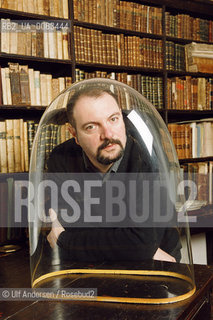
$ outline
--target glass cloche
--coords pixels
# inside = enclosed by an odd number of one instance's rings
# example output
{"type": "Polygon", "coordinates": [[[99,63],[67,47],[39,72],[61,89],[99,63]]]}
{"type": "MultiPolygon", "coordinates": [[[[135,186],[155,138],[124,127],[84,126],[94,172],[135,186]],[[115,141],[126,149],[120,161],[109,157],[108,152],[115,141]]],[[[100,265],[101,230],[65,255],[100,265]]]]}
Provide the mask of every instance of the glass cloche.
{"type": "Polygon", "coordinates": [[[160,304],[181,301],[191,296],[195,290],[189,230],[185,211],[180,169],[175,149],[165,123],[153,105],[133,88],[114,80],[96,78],[76,83],[61,93],[48,107],[41,118],[34,141],[30,163],[29,216],[31,275],[33,288],[64,288],[71,282],[73,287],[97,288],[97,296],[93,299],[98,301],[160,304]]]}

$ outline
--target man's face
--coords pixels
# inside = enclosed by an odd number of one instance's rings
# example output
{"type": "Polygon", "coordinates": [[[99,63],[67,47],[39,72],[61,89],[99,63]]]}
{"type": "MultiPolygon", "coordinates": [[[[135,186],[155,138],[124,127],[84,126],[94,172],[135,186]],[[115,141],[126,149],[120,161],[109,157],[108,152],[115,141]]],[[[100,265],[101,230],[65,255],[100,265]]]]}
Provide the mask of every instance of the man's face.
{"type": "Polygon", "coordinates": [[[116,161],[122,156],[126,143],[126,131],[121,111],[115,99],[110,95],[104,92],[99,98],[84,96],[80,98],[74,106],[73,115],[76,125],[76,129],[72,128],[71,131],[77,142],[82,148],[94,166],[102,172],[106,172],[112,164],[112,163],[116,161]]]}

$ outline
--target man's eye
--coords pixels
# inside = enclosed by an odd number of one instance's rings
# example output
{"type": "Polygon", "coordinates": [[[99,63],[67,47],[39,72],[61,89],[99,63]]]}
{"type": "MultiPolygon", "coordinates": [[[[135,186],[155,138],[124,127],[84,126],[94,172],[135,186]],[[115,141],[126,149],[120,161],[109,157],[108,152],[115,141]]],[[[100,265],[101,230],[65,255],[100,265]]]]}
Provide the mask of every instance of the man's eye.
{"type": "Polygon", "coordinates": [[[113,117],[112,116],[111,121],[114,122],[118,121],[118,117],[116,116],[117,117],[113,117]]]}
{"type": "Polygon", "coordinates": [[[95,129],[95,125],[89,125],[86,127],[86,131],[94,130],[95,129]]]}

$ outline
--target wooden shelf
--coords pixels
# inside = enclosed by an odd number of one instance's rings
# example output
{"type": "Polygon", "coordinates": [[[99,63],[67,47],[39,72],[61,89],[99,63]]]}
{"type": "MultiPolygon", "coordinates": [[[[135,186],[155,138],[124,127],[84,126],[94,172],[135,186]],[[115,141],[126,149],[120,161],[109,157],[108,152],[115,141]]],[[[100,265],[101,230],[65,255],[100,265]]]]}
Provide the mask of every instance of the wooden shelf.
{"type": "Polygon", "coordinates": [[[168,70],[166,71],[169,77],[170,76],[184,76],[201,77],[206,77],[213,78],[213,73],[209,73],[195,72],[180,71],[174,70],[168,70]]]}
{"type": "Polygon", "coordinates": [[[10,119],[19,119],[23,118],[30,119],[40,119],[43,114],[45,110],[45,107],[41,106],[27,106],[7,105],[0,105],[0,119],[2,119],[2,120],[7,118],[10,119]]]}
{"type": "Polygon", "coordinates": [[[13,10],[9,9],[0,8],[0,14],[2,19],[5,15],[6,16],[10,18],[24,18],[26,17],[28,19],[49,20],[61,20],[59,21],[66,20],[70,20],[68,19],[67,19],[59,17],[44,15],[36,14],[28,12],[20,11],[13,10]]]}
{"type": "Polygon", "coordinates": [[[151,68],[144,68],[131,66],[117,65],[100,64],[96,63],[78,62],[76,62],[76,67],[80,67],[85,68],[100,70],[111,70],[111,72],[117,71],[124,72],[128,71],[132,73],[148,73],[163,75],[163,69],[151,68]]]}
{"type": "Polygon", "coordinates": [[[149,33],[144,33],[132,30],[119,28],[115,27],[111,27],[106,25],[101,25],[74,20],[74,25],[77,26],[82,27],[99,30],[110,33],[116,33],[128,35],[133,36],[137,36],[142,38],[147,37],[145,38],[159,39],[163,39],[163,33],[162,35],[149,33]]]}
{"type": "Polygon", "coordinates": [[[203,118],[208,118],[213,117],[213,110],[177,110],[167,109],[168,122],[172,123],[173,122],[178,122],[184,120],[199,120],[203,118]]]}
{"type": "MultiPolygon", "coordinates": [[[[193,42],[200,43],[204,44],[202,43],[210,43],[211,45],[211,42],[205,41],[200,41],[193,39],[191,39],[179,38],[166,35],[166,41],[171,41],[182,44],[187,44],[193,42]]],[[[213,45],[213,42],[212,43],[213,45]]]]}
{"type": "Polygon", "coordinates": [[[180,164],[186,163],[190,163],[194,162],[192,163],[201,162],[213,161],[213,156],[209,157],[205,157],[193,158],[182,159],[179,159],[180,164]]]}

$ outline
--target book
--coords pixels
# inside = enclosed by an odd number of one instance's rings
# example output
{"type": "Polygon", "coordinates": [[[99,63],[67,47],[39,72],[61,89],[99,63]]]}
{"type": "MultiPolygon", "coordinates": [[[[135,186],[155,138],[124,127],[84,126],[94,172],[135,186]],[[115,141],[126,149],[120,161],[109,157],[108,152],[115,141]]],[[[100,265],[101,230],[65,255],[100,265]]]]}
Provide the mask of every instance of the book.
{"type": "MultiPolygon", "coordinates": [[[[26,46],[27,40],[26,33],[24,32],[18,32],[17,43],[17,53],[20,55],[26,55],[26,50],[27,52],[26,46]]],[[[35,55],[36,57],[36,54],[35,55]]]]}
{"type": "Polygon", "coordinates": [[[49,41],[48,36],[49,38],[49,33],[48,31],[44,31],[43,37],[44,45],[43,44],[44,56],[45,58],[49,58],[49,41]]]}
{"type": "Polygon", "coordinates": [[[186,67],[186,71],[193,72],[203,72],[212,73],[213,71],[213,45],[209,44],[205,44],[192,42],[192,43],[185,45],[185,51],[186,67]]]}
{"type": "Polygon", "coordinates": [[[69,17],[69,11],[68,4],[68,0],[62,0],[63,6],[63,13],[62,17],[66,19],[70,18],[69,17]]]}
{"type": "Polygon", "coordinates": [[[55,4],[53,3],[56,1],[52,0],[49,0],[49,15],[54,17],[55,13],[55,9],[53,8],[55,8],[55,4]]]}
{"type": "Polygon", "coordinates": [[[40,74],[40,85],[42,89],[40,93],[41,93],[41,105],[43,106],[47,106],[48,104],[47,88],[47,75],[45,74],[40,74]]]}
{"type": "Polygon", "coordinates": [[[184,158],[192,158],[192,135],[191,128],[189,124],[185,124],[184,127],[185,127],[184,144],[184,158]]]}
{"type": "MultiPolygon", "coordinates": [[[[6,67],[5,70],[5,79],[6,87],[7,103],[8,105],[12,105],[12,97],[11,88],[10,73],[9,68],[6,67]]],[[[15,88],[14,89],[15,91],[15,88]]]]}
{"type": "Polygon", "coordinates": [[[49,15],[49,0],[38,0],[38,7],[40,6],[40,10],[39,8],[40,14],[45,15],[49,15]],[[41,6],[39,5],[41,4],[41,6]]]}
{"type": "Polygon", "coordinates": [[[37,0],[37,14],[43,15],[44,13],[44,4],[43,0],[37,0]]]}
{"type": "Polygon", "coordinates": [[[37,40],[36,28],[35,25],[32,24],[31,27],[31,52],[32,56],[36,56],[36,52],[37,40]]]}
{"type": "Polygon", "coordinates": [[[40,77],[40,71],[36,70],[34,70],[34,82],[35,98],[35,105],[39,105],[40,107],[41,103],[41,92],[40,77]]]}
{"type": "MultiPolygon", "coordinates": [[[[30,8],[30,4],[28,0],[18,0],[19,3],[20,1],[22,5],[23,10],[22,8],[22,10],[26,12],[31,12],[28,10],[32,9],[30,8]]],[[[17,2],[17,0],[15,1],[13,2],[17,2]]]]}
{"type": "Polygon", "coordinates": [[[202,154],[201,156],[205,157],[212,156],[213,156],[213,121],[204,121],[203,124],[203,138],[201,142],[201,143],[203,147],[202,154]]]}
{"type": "Polygon", "coordinates": [[[0,121],[0,160],[1,168],[0,172],[3,173],[7,173],[7,149],[6,132],[6,125],[5,121],[0,121]]]}
{"type": "Polygon", "coordinates": [[[24,124],[23,119],[17,119],[19,120],[20,130],[20,153],[21,163],[21,167],[20,172],[24,172],[25,170],[25,162],[24,155],[25,149],[26,147],[24,141],[25,143],[24,138],[24,124]]]}
{"type": "Polygon", "coordinates": [[[56,31],[56,35],[57,49],[57,58],[59,59],[63,59],[63,53],[62,38],[62,33],[59,29],[59,31],[56,31]]]}
{"type": "Polygon", "coordinates": [[[28,67],[27,65],[19,65],[20,84],[21,102],[21,103],[25,105],[29,105],[31,104],[30,95],[30,86],[29,82],[28,67]]]}
{"type": "Polygon", "coordinates": [[[31,47],[32,39],[32,34],[31,32],[27,32],[26,35],[26,47],[25,54],[29,56],[33,55],[32,54],[32,45],[31,47]]]}
{"type": "Polygon", "coordinates": [[[56,59],[57,59],[57,44],[56,31],[51,31],[53,32],[49,32],[48,37],[49,43],[48,41],[49,49],[49,58],[56,59]]]}
{"type": "MultiPolygon", "coordinates": [[[[21,90],[20,81],[20,77],[19,64],[17,63],[9,63],[9,75],[10,85],[11,89],[10,90],[12,99],[12,103],[9,103],[9,100],[8,103],[8,104],[19,105],[22,103],[21,90]]],[[[9,90],[8,87],[7,90],[9,90]]],[[[9,85],[9,80],[8,83],[9,85]]]]}
{"type": "Polygon", "coordinates": [[[35,13],[36,12],[35,9],[35,1],[33,0],[28,0],[27,9],[27,11],[31,13],[35,13]]]}
{"type": "Polygon", "coordinates": [[[59,17],[59,1],[54,1],[54,15],[55,17],[59,17]]]}
{"type": "Polygon", "coordinates": [[[65,59],[65,60],[70,58],[69,50],[68,41],[68,34],[67,32],[63,30],[62,33],[62,41],[63,55],[63,59],[65,59]]]}
{"type": "Polygon", "coordinates": [[[65,88],[65,78],[61,77],[58,78],[59,84],[59,92],[62,92],[65,88]]]}
{"type": "Polygon", "coordinates": [[[21,172],[21,130],[20,125],[21,123],[19,119],[13,119],[13,133],[14,141],[13,139],[14,147],[14,172],[21,172]]]}
{"type": "Polygon", "coordinates": [[[199,162],[198,165],[198,169],[197,186],[197,200],[202,201],[206,201],[207,204],[209,200],[208,186],[209,188],[208,181],[208,163],[206,162],[199,162]]]}
{"type": "Polygon", "coordinates": [[[9,21],[10,23],[10,19],[1,19],[1,27],[4,31],[1,32],[1,52],[8,53],[10,53],[10,32],[8,31],[6,31],[6,26],[9,21]],[[5,28],[4,26],[5,23],[5,28]]]}
{"type": "MultiPolygon", "coordinates": [[[[44,57],[44,41],[43,32],[39,30],[36,33],[36,56],[39,57],[44,57]]],[[[41,0],[42,2],[44,1],[42,0],[41,0]]]]}
{"type": "Polygon", "coordinates": [[[56,98],[58,95],[60,91],[59,90],[59,80],[55,78],[53,78],[52,81],[52,100],[56,98]]]}
{"type": "Polygon", "coordinates": [[[11,173],[15,172],[14,154],[14,142],[13,125],[13,120],[11,119],[7,119],[6,121],[5,119],[6,127],[6,133],[7,151],[7,158],[8,168],[8,172],[11,173]]]}
{"type": "MultiPolygon", "coordinates": [[[[24,171],[28,172],[29,170],[29,155],[28,138],[28,131],[27,124],[28,126],[27,122],[24,122],[23,125],[23,130],[24,146],[24,171]]],[[[31,148],[32,150],[32,147],[31,148]]]]}
{"type": "MultiPolygon", "coordinates": [[[[9,35],[9,53],[15,54],[19,54],[18,49],[18,33],[15,31],[11,31],[9,35]]],[[[18,25],[17,23],[13,22],[13,26],[14,30],[16,30],[18,25]]],[[[2,32],[1,36],[3,34],[2,32]]],[[[4,37],[3,38],[4,40],[4,37]]]]}
{"type": "Polygon", "coordinates": [[[30,104],[31,106],[35,106],[36,104],[35,90],[35,86],[34,71],[32,68],[28,68],[29,83],[30,99],[30,104]]]}
{"type": "Polygon", "coordinates": [[[4,105],[7,105],[8,104],[7,93],[6,77],[5,73],[6,69],[5,71],[6,68],[1,68],[1,76],[2,92],[2,100],[4,105]]]}
{"type": "MultiPolygon", "coordinates": [[[[28,141],[28,157],[30,158],[31,153],[32,149],[33,142],[35,134],[35,130],[34,126],[35,122],[32,120],[28,120],[26,121],[27,125],[27,140],[26,137],[26,131],[25,134],[25,141],[28,141]]],[[[26,156],[25,157],[26,159],[26,156]]]]}
{"type": "Polygon", "coordinates": [[[52,76],[51,74],[47,74],[46,76],[47,86],[47,104],[48,106],[51,102],[53,98],[52,87],[52,76]]]}

